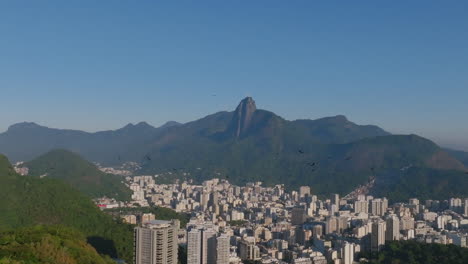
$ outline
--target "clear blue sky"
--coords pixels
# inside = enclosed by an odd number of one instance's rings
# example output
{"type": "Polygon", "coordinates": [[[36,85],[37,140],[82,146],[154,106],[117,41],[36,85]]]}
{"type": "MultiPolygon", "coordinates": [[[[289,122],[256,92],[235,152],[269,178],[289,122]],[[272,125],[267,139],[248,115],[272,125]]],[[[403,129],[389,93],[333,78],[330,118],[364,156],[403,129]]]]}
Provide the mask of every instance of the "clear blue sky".
{"type": "Polygon", "coordinates": [[[190,121],[220,110],[232,110],[244,96],[253,96],[259,108],[270,110],[288,119],[311,118],[342,114],[358,124],[376,124],[393,133],[416,133],[430,138],[441,144],[468,148],[468,1],[285,1],[260,0],[172,1],[163,2],[151,1],[23,1],[0,1],[0,132],[15,122],[33,121],[46,126],[93,131],[118,128],[130,122],[146,121],[156,126],[169,120],[190,121]]]}

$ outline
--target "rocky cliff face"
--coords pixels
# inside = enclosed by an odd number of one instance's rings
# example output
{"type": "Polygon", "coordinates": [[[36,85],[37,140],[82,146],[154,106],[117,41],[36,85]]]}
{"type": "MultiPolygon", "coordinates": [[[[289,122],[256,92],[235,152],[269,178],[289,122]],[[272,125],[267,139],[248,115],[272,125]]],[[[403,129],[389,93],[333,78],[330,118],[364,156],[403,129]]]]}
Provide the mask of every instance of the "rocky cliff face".
{"type": "Polygon", "coordinates": [[[256,110],[256,106],[255,101],[250,97],[246,97],[248,98],[243,99],[237,107],[235,111],[230,125],[228,129],[229,132],[234,134],[235,137],[238,138],[240,137],[248,130],[252,120],[252,118],[256,110]]]}

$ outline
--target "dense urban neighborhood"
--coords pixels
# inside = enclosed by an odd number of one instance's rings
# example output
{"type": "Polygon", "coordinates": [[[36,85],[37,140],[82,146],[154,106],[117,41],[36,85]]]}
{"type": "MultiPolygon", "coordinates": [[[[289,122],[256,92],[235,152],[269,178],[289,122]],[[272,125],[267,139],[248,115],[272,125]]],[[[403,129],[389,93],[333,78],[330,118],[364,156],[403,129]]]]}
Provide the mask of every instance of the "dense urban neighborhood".
{"type": "Polygon", "coordinates": [[[328,197],[317,197],[309,186],[302,186],[297,190],[287,191],[282,184],[266,188],[261,182],[248,183],[244,186],[231,185],[228,180],[215,178],[198,185],[185,181],[172,184],[158,184],[158,175],[153,176],[126,176],[126,183],[133,193],[131,202],[124,203],[109,199],[95,200],[101,208],[136,208],[152,206],[169,208],[189,216],[191,220],[182,229],[179,220],[167,221],[156,220],[158,216],[150,213],[138,214],[121,214],[120,216],[125,222],[139,226],[135,230],[135,263],[176,263],[178,250],[184,250],[188,264],[211,263],[298,263],[322,264],[333,263],[348,264],[369,261],[373,254],[381,251],[385,244],[394,241],[412,240],[423,243],[451,244],[468,248],[468,199],[454,198],[442,201],[432,200],[420,201],[416,197],[404,203],[391,203],[384,197],[374,197],[363,194],[352,195],[342,198],[337,194],[332,194],[328,197]],[[143,247],[152,247],[163,257],[152,262],[143,262],[144,258],[152,258],[143,247]],[[164,235],[151,236],[151,232],[164,235]]]}

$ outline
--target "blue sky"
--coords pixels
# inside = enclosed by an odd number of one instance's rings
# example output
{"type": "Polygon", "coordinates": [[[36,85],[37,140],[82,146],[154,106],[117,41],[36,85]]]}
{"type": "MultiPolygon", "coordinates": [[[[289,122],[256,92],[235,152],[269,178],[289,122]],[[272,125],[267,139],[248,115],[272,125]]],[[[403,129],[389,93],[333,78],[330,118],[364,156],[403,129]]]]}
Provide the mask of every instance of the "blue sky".
{"type": "Polygon", "coordinates": [[[259,108],[270,110],[288,119],[311,118],[342,114],[358,124],[376,124],[393,133],[414,133],[430,138],[443,145],[455,146],[468,150],[468,1],[305,1],[241,0],[193,1],[18,1],[0,1],[0,132],[15,122],[32,121],[48,126],[93,131],[118,128],[130,122],[146,121],[156,126],[170,120],[182,122],[190,121],[220,110],[232,110],[244,96],[253,96],[259,108]]]}

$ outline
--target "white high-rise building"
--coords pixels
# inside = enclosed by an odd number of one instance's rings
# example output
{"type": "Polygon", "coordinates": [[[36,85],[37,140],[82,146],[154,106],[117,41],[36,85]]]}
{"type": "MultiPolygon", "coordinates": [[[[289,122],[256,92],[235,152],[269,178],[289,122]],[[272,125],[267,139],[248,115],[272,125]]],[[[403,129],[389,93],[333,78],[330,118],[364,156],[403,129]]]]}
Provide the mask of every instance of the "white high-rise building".
{"type": "Polygon", "coordinates": [[[445,229],[445,228],[447,224],[447,216],[445,215],[441,215],[437,217],[437,227],[442,230],[445,229]]]}
{"type": "Polygon", "coordinates": [[[386,222],[380,220],[372,223],[371,242],[371,251],[375,252],[380,251],[380,250],[385,244],[385,240],[386,222]]]}
{"type": "Polygon", "coordinates": [[[459,198],[451,198],[449,201],[449,205],[451,210],[458,212],[458,211],[462,206],[462,200],[459,198]]]}
{"type": "Polygon", "coordinates": [[[352,264],[354,260],[354,249],[355,245],[351,243],[347,242],[346,241],[342,247],[341,256],[342,260],[341,263],[344,264],[352,264]]]}
{"type": "Polygon", "coordinates": [[[385,240],[388,241],[399,240],[400,236],[400,223],[399,218],[395,215],[390,215],[386,220],[386,229],[385,240]]]}
{"type": "Polygon", "coordinates": [[[190,227],[187,233],[187,264],[212,264],[229,263],[229,245],[230,239],[228,235],[224,234],[218,236],[216,232],[209,223],[205,223],[202,225],[197,225],[190,227]]]}
{"type": "Polygon", "coordinates": [[[403,216],[400,222],[400,230],[409,230],[414,229],[415,223],[414,218],[407,216],[403,216]]]}
{"type": "Polygon", "coordinates": [[[202,247],[201,238],[201,234],[202,234],[200,230],[194,228],[187,233],[187,263],[190,264],[201,264],[201,245],[202,247]]]}
{"type": "Polygon", "coordinates": [[[240,241],[239,244],[239,254],[241,259],[244,260],[260,260],[260,252],[259,247],[255,245],[255,239],[252,237],[246,237],[240,241]]]}
{"type": "Polygon", "coordinates": [[[467,218],[468,216],[468,199],[465,199],[464,210],[464,214],[467,218]]]}
{"type": "Polygon", "coordinates": [[[135,246],[134,263],[137,264],[177,264],[178,260],[178,225],[175,220],[169,221],[154,220],[145,223],[142,227],[136,227],[134,231],[135,246]]]}
{"type": "Polygon", "coordinates": [[[355,201],[354,206],[354,212],[357,213],[368,213],[369,202],[365,200],[357,200],[359,201],[355,201]]]}
{"type": "Polygon", "coordinates": [[[210,199],[210,193],[205,191],[203,191],[203,193],[201,195],[200,199],[200,203],[202,207],[203,210],[207,210],[209,201],[210,199]]]}
{"type": "Polygon", "coordinates": [[[325,224],[325,234],[329,234],[337,231],[338,224],[338,220],[335,216],[331,216],[327,218],[325,224]]]}
{"type": "Polygon", "coordinates": [[[217,237],[217,255],[216,264],[222,264],[229,263],[230,253],[230,238],[229,236],[225,234],[221,234],[221,235],[217,237]]]}
{"type": "Polygon", "coordinates": [[[202,259],[201,264],[215,264],[216,262],[216,231],[210,228],[211,229],[206,229],[202,231],[202,259]]]}
{"type": "Polygon", "coordinates": [[[388,200],[385,198],[382,199],[378,198],[379,199],[375,199],[371,200],[370,205],[370,213],[374,215],[383,216],[385,213],[388,207],[388,200]]]}

